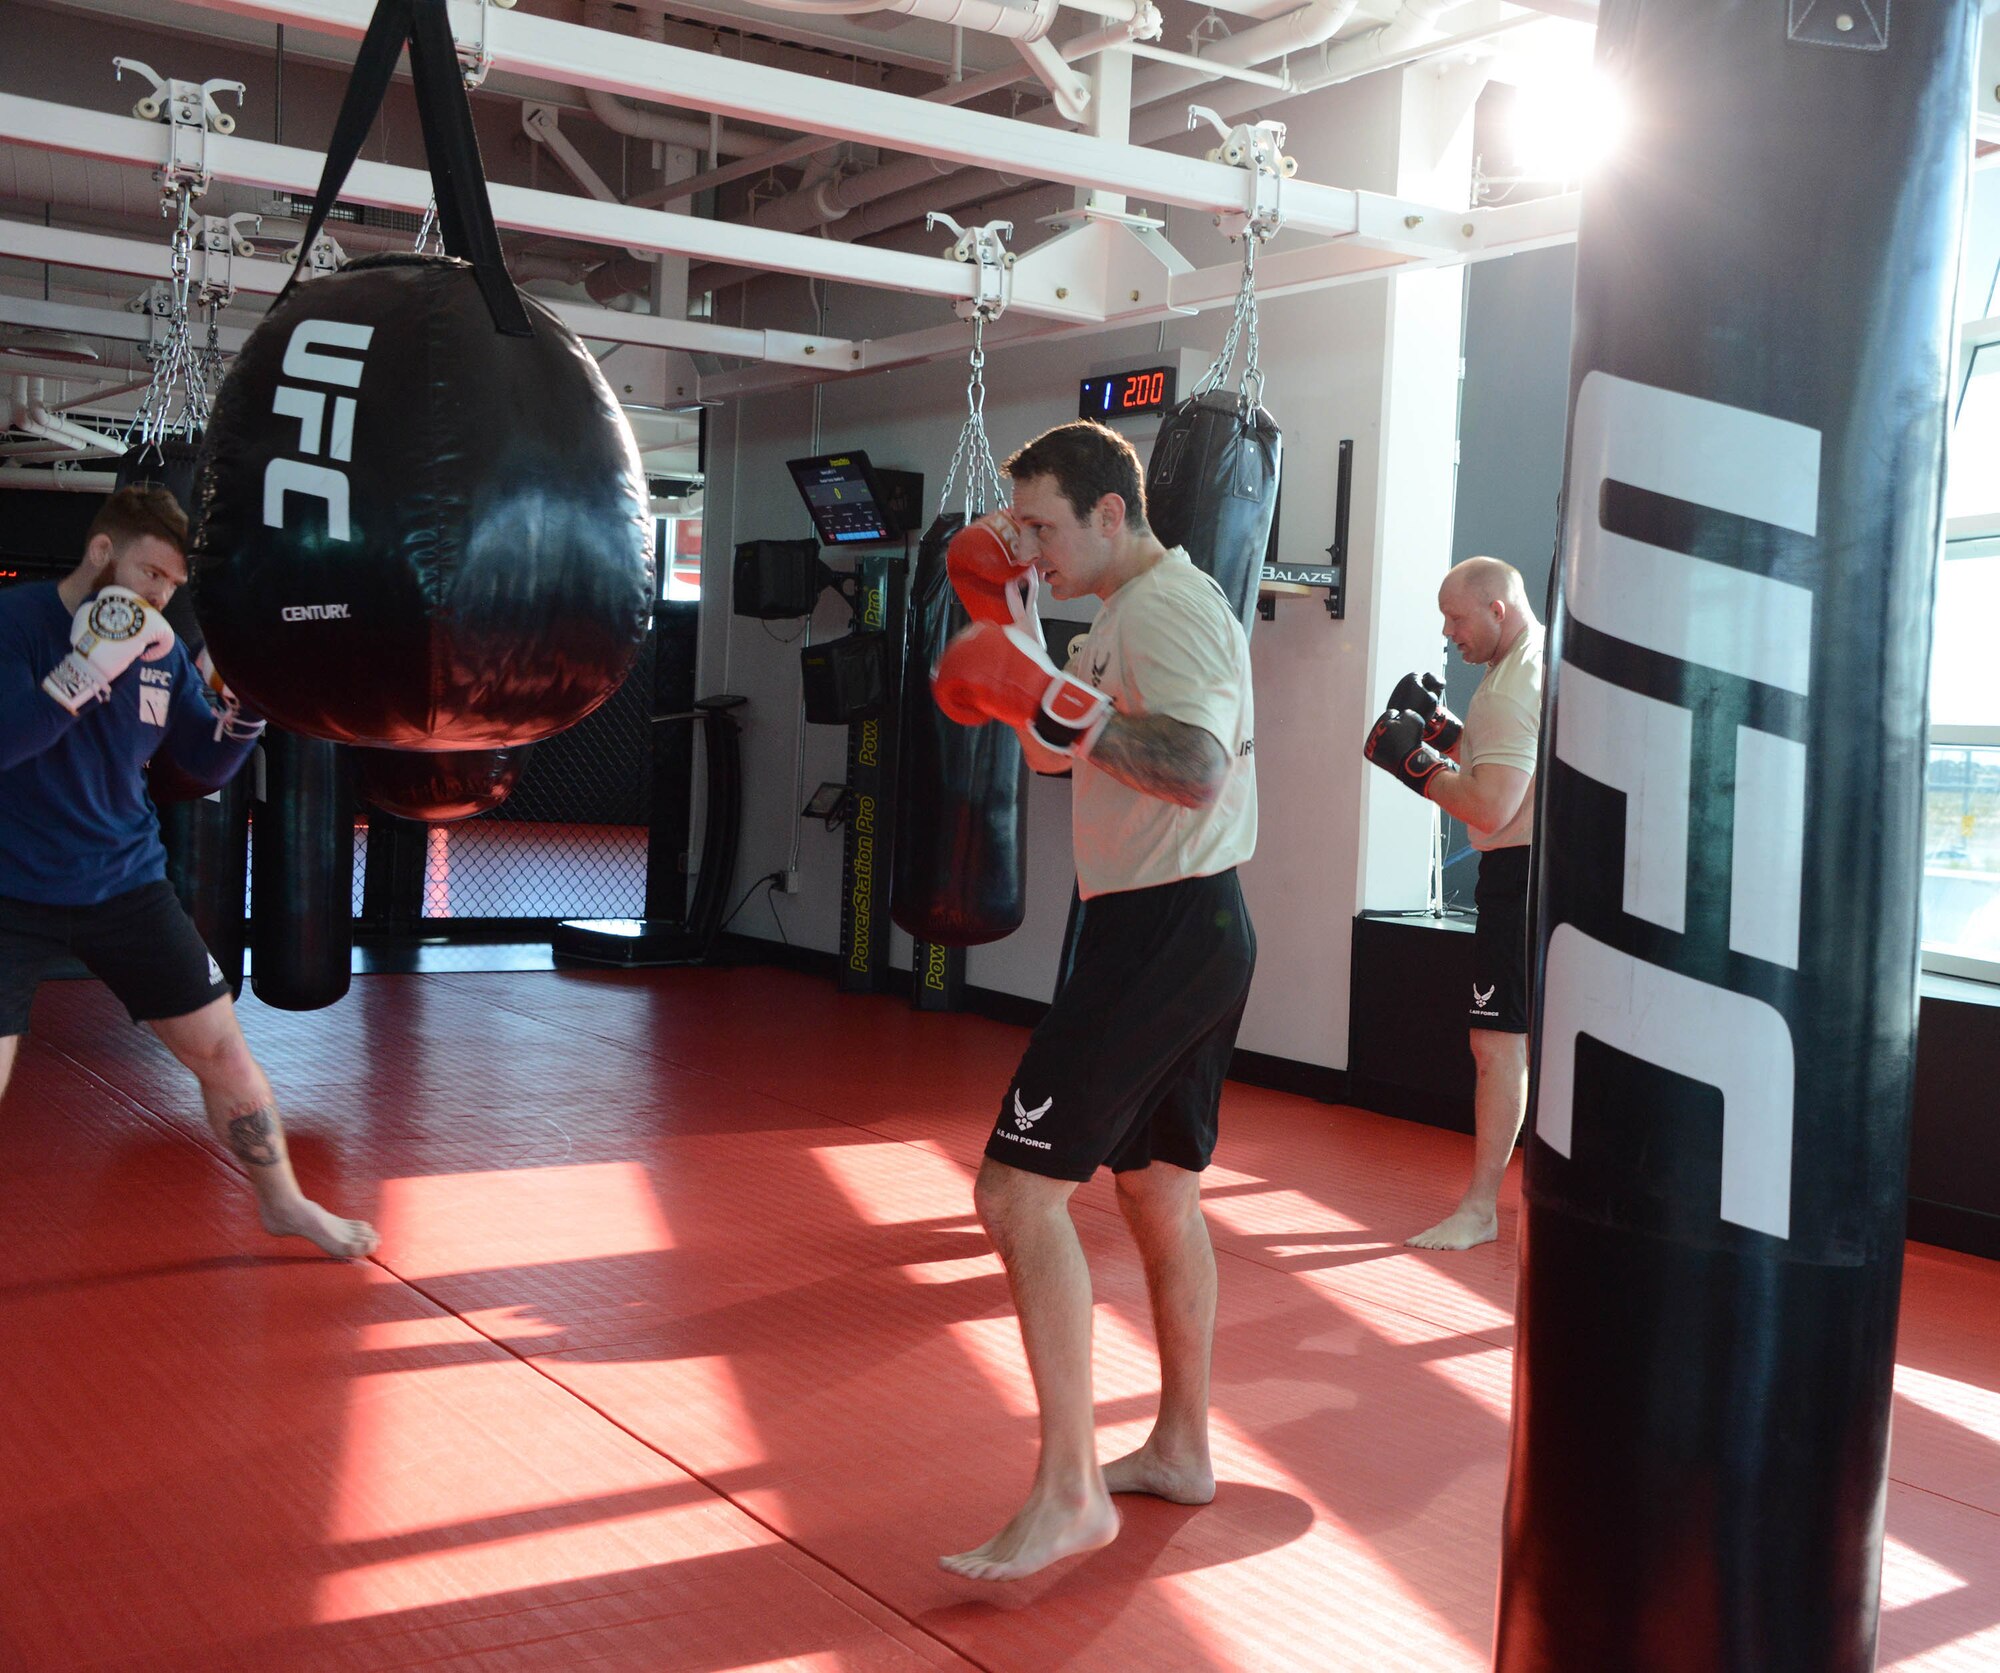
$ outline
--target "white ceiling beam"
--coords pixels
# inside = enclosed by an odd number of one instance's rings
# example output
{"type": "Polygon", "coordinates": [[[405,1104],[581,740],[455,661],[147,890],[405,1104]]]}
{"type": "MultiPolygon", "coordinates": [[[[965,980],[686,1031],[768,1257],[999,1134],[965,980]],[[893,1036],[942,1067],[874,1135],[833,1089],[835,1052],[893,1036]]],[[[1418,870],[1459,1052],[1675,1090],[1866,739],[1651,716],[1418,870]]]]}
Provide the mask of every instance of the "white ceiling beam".
{"type": "MultiPolygon", "coordinates": [[[[1254,209],[1253,179],[1242,169],[863,87],[853,86],[511,11],[493,11],[484,19],[484,41],[495,67],[609,92],[976,166],[1213,212],[1254,209]]],[[[365,32],[374,0],[196,0],[197,5],[275,23],[353,38],[365,32]]],[[[1357,230],[1355,193],[1291,179],[1281,191],[1288,226],[1333,237],[1357,230]]],[[[450,9],[454,34],[469,45],[481,39],[479,8],[468,0],[453,0],[450,9]]]]}
{"type": "MultiPolygon", "coordinates": [[[[912,254],[495,183],[488,191],[496,221],[503,227],[618,247],[623,246],[950,299],[971,299],[978,285],[972,267],[946,258],[912,254]]],[[[0,92],[0,140],[156,169],[167,161],[170,131],[160,124],[0,92]]],[[[206,162],[215,177],[312,198],[325,160],[320,153],[213,133],[206,140],[206,162]]],[[[421,214],[431,200],[431,178],[419,169],[358,160],[342,191],[342,199],[421,214]]],[[[1056,318],[1078,318],[1081,310],[1051,302],[1033,307],[1056,318]]]]}
{"type": "MultiPolygon", "coordinates": [[[[580,338],[815,368],[844,361],[852,345],[844,338],[723,326],[543,300],[580,338]]],[[[0,218],[0,255],[59,266],[162,280],[170,277],[170,254],[166,245],[0,218]]],[[[252,258],[232,258],[230,276],[239,292],[274,297],[291,277],[290,265],[252,258]]],[[[90,327],[96,334],[143,342],[148,334],[143,317],[99,312],[99,321],[125,319],[129,328],[117,332],[90,327]]],[[[28,318],[17,312],[0,312],[0,316],[22,324],[55,323],[61,305],[36,303],[48,318],[28,318]]],[[[247,333],[238,328],[224,328],[222,345],[233,352],[247,333]]],[[[26,299],[0,298],[15,305],[26,299]]],[[[54,328],[84,330],[81,325],[54,328]]]]}
{"type": "MultiPolygon", "coordinates": [[[[1575,239],[1582,194],[1568,193],[1516,205],[1459,212],[1423,211],[1448,223],[1432,256],[1417,259],[1375,247],[1364,239],[1340,239],[1260,255],[1256,268],[1259,300],[1379,277],[1391,272],[1493,259],[1575,239]]],[[[969,354],[970,329],[960,324],[856,343],[845,357],[809,370],[771,365],[706,375],[699,384],[702,398],[720,400],[769,393],[832,376],[860,374],[969,354]]],[[[1164,300],[1154,295],[1121,317],[1073,327],[1008,313],[988,327],[983,341],[988,352],[1030,340],[1079,337],[1108,329],[1158,321],[1233,304],[1241,287],[1241,266],[1232,262],[1166,276],[1164,300]]],[[[1379,203],[1408,208],[1383,198],[1379,203]]]]}

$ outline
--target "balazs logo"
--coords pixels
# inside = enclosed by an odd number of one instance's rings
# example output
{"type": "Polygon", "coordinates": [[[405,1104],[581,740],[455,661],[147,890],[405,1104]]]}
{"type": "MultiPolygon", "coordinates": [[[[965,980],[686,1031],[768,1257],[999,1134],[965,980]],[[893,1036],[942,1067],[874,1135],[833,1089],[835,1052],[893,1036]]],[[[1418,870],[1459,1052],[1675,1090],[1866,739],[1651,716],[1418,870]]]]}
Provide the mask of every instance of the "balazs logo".
{"type": "Polygon", "coordinates": [[[344,542],[350,538],[350,501],[348,476],[332,464],[312,462],[320,457],[344,464],[351,461],[356,400],[351,394],[329,394],[329,389],[357,389],[374,327],[327,319],[308,319],[296,326],[286,346],[281,369],[289,382],[278,384],[271,404],[274,415],[296,420],[301,428],[297,452],[304,458],[278,457],[267,463],[263,486],[263,522],[267,527],[284,528],[284,499],[289,492],[320,500],[326,506],[328,538],[344,542]]]}
{"type": "MultiPolygon", "coordinates": [[[[1814,596],[1808,588],[1614,534],[1602,525],[1604,486],[1612,482],[1812,537],[1816,532],[1821,435],[1806,426],[1591,371],[1581,384],[1572,431],[1568,503],[1581,525],[1570,552],[1564,600],[1574,620],[1631,648],[1805,697],[1810,681],[1814,596]]],[[[1719,1090],[1723,1100],[1719,1218],[1780,1238],[1790,1237],[1795,1079],[1794,1041],[1787,1017],[1767,1001],[1648,962],[1561,920],[1547,941],[1537,1135],[1560,1155],[1572,1156],[1577,1043],[1581,1035],[1719,1090]]],[[[1695,718],[1690,710],[1565,663],[1557,671],[1553,748],[1557,760],[1624,795],[1623,913],[1686,936],[1695,718]]],[[[1796,972],[1799,960],[1807,754],[1804,742],[1740,723],[1735,726],[1726,941],[1732,952],[1796,972]]],[[[1708,826],[1722,797],[1710,791],[1702,811],[1708,826]]]]}

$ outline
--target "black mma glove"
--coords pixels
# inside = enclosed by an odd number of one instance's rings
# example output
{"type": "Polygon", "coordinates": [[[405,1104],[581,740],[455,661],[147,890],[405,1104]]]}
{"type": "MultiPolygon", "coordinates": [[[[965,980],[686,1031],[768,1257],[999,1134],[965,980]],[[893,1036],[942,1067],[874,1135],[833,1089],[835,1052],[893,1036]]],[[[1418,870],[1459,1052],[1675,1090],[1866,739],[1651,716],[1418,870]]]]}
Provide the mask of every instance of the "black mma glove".
{"type": "Polygon", "coordinates": [[[1462,732],[1462,721],[1442,703],[1443,684],[1435,675],[1410,673],[1404,676],[1391,692],[1387,707],[1390,712],[1401,710],[1416,714],[1424,723],[1424,741],[1441,754],[1447,753],[1457,744],[1462,732]]]}
{"type": "Polygon", "coordinates": [[[1459,770],[1456,764],[1436,752],[1426,740],[1426,722],[1414,711],[1391,709],[1385,712],[1374,725],[1363,744],[1367,759],[1428,800],[1428,783],[1440,773],[1454,774],[1459,770]]]}

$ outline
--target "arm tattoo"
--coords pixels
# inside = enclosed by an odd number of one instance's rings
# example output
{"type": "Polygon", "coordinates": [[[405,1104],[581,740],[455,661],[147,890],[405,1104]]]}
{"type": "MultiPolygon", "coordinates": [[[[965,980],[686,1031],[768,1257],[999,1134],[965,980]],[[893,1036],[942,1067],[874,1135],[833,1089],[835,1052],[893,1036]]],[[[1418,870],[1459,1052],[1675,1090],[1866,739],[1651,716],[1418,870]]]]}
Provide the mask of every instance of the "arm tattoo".
{"type": "Polygon", "coordinates": [[[274,1166],[280,1159],[273,1109],[265,1106],[247,1114],[232,1117],[228,1124],[229,1147],[238,1160],[251,1167],[274,1166]]]}
{"type": "Polygon", "coordinates": [[[1144,793],[1184,806],[1199,807],[1213,800],[1230,766],[1221,744],[1206,731],[1163,715],[1116,715],[1091,749],[1090,762],[1124,783],[1144,793]]]}

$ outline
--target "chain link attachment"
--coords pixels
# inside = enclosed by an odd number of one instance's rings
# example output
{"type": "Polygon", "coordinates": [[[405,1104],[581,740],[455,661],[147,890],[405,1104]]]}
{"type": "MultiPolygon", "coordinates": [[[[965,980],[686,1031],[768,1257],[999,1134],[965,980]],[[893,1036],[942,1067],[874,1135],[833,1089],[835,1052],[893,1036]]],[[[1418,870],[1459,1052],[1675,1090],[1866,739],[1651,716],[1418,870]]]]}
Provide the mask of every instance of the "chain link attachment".
{"type": "Polygon", "coordinates": [[[1194,130],[1204,118],[1217,132],[1222,142],[1207,153],[1208,160],[1246,169],[1253,179],[1251,208],[1214,217],[1227,236],[1243,242],[1243,275],[1230,325],[1218,357],[1197,382],[1193,392],[1197,398],[1218,388],[1233,368],[1240,345],[1244,352],[1244,370],[1239,389],[1239,405],[1246,413],[1260,407],[1263,390],[1255,281],[1255,260],[1260,246],[1278,231],[1283,221],[1279,201],[1281,182],[1297,173],[1296,159],[1283,154],[1287,125],[1273,120],[1228,127],[1211,108],[1190,105],[1187,127],[1194,130]]]}
{"type": "Polygon", "coordinates": [[[975,298],[954,304],[958,314],[972,322],[973,339],[968,368],[967,415],[940,496],[941,513],[949,509],[961,469],[965,471],[962,513],[968,523],[988,509],[1006,505],[1007,495],[985,426],[984,330],[988,322],[999,317],[1005,309],[1005,277],[1015,260],[1002,241],[1013,233],[1012,222],[996,221],[969,230],[941,211],[927,215],[927,231],[943,224],[957,236],[951,254],[961,261],[977,262],[981,276],[975,298]]]}
{"type": "Polygon", "coordinates": [[[191,442],[206,428],[212,401],[212,383],[220,368],[219,329],[215,321],[225,297],[220,290],[205,284],[191,295],[197,230],[206,231],[204,221],[192,207],[198,189],[192,179],[182,178],[163,203],[163,211],[176,219],[170,247],[170,278],[166,286],[157,288],[147,310],[165,322],[161,333],[142,350],[153,366],[151,379],[124,437],[126,444],[158,451],[165,437],[176,433],[191,442]],[[210,313],[207,347],[198,349],[191,332],[192,311],[197,302],[210,313]]]}
{"type": "Polygon", "coordinates": [[[168,160],[155,173],[169,214],[173,195],[183,183],[192,183],[196,196],[206,191],[213,175],[207,160],[207,138],[210,132],[227,137],[235,131],[235,120],[217,104],[217,94],[233,92],[240,106],[247,90],[242,82],[216,77],[201,83],[162,77],[141,61],[116,56],[112,61],[117,80],[128,70],[152,83],[153,93],[135,103],[133,114],[142,120],[164,122],[170,129],[168,160]]]}

